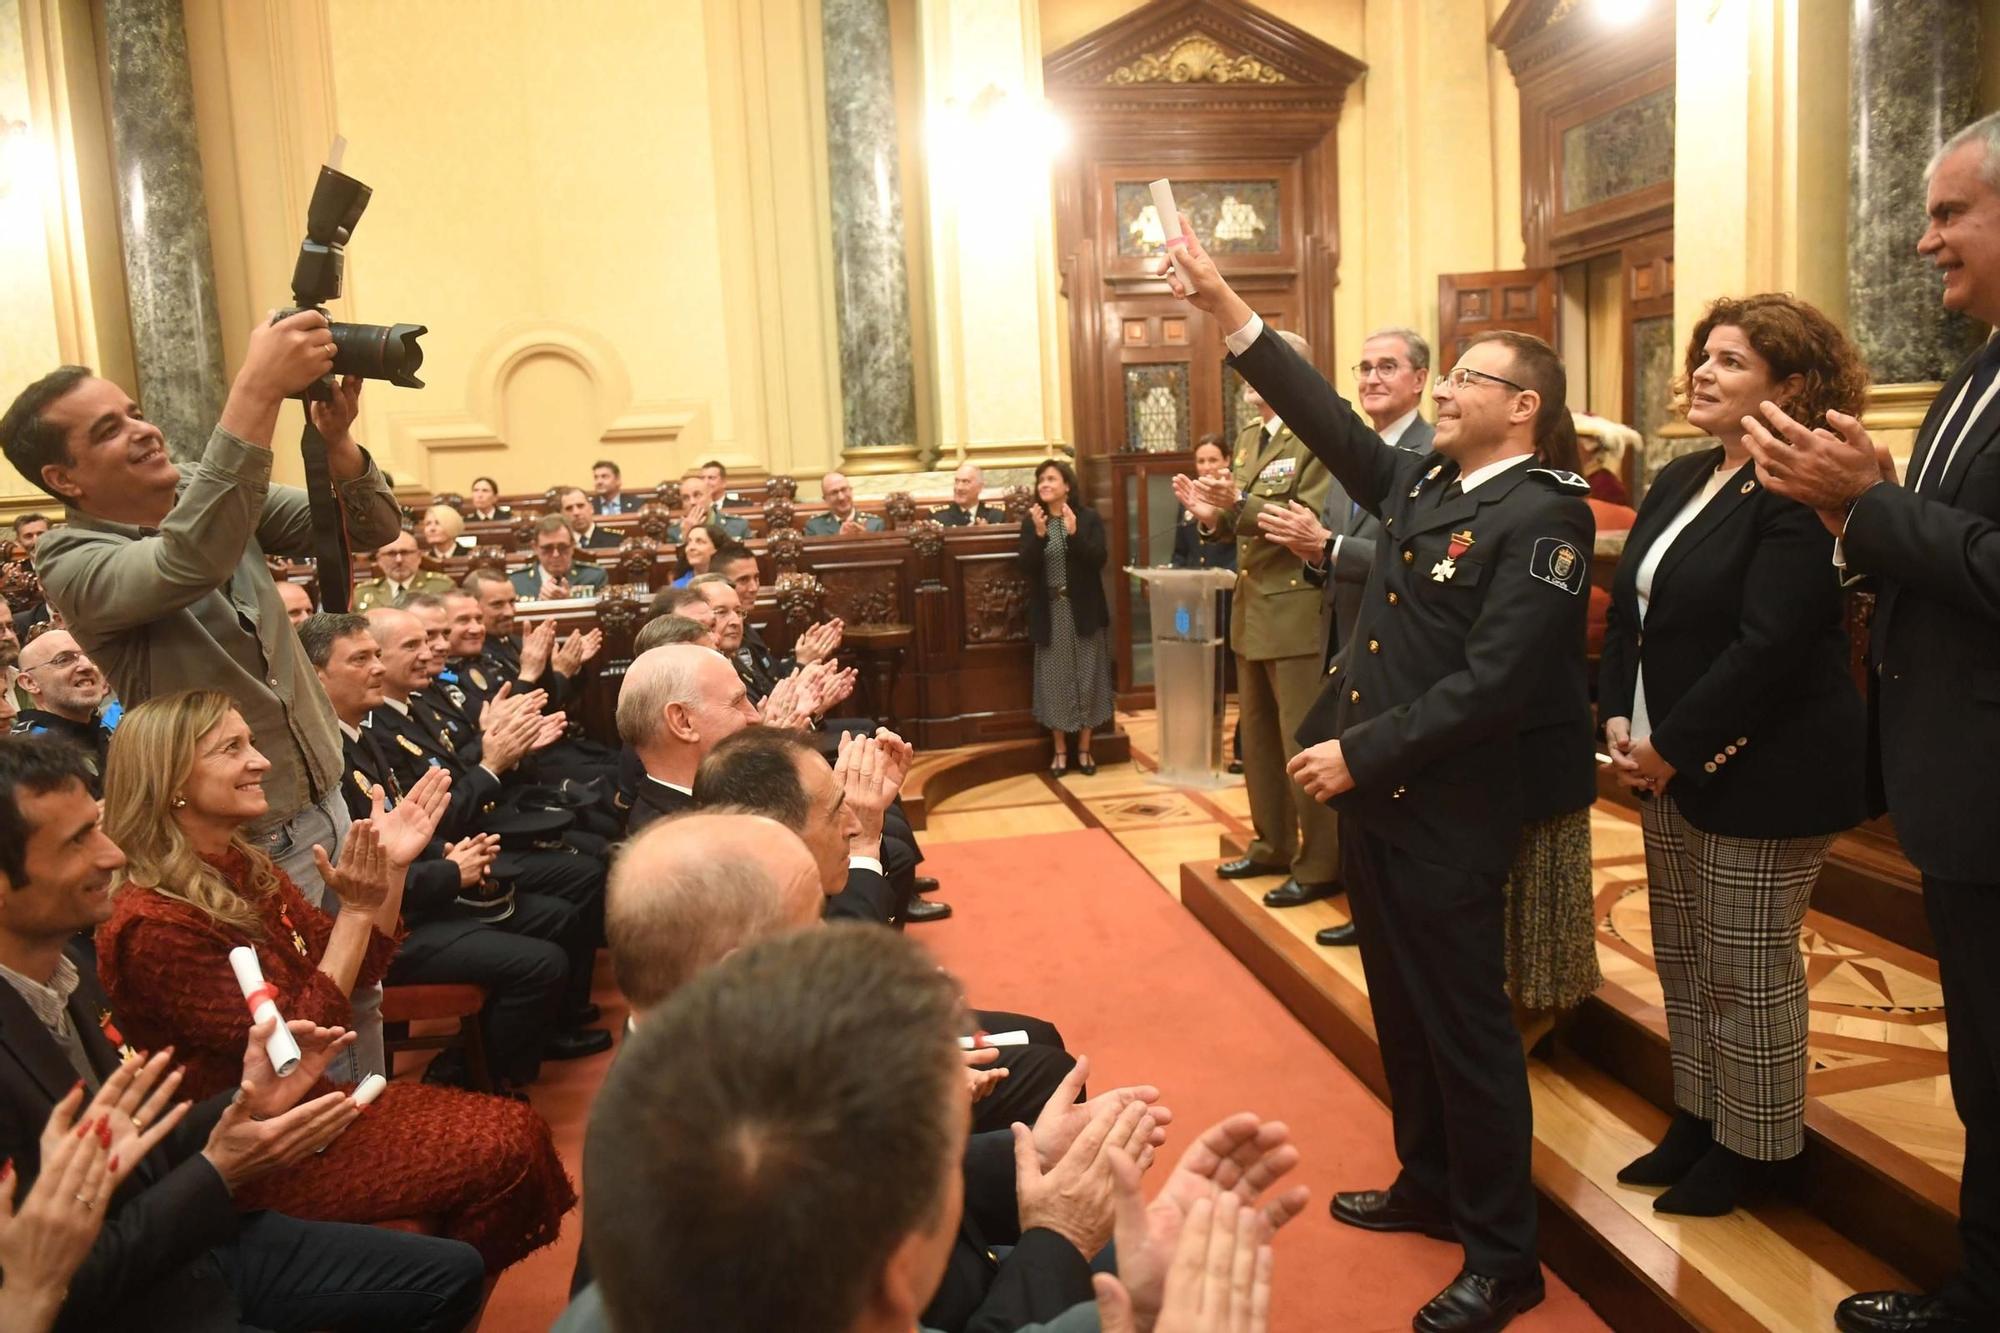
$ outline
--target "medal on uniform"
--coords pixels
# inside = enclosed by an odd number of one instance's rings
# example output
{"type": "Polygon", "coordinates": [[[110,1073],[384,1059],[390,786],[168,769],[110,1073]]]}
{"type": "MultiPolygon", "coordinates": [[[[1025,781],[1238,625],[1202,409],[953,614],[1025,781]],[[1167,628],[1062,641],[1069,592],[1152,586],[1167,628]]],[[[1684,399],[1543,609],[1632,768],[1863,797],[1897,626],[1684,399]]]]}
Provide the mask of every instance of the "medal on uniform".
{"type": "Polygon", "coordinates": [[[1442,471],[1442,464],[1436,464],[1426,472],[1409,493],[1409,498],[1413,499],[1418,497],[1425,483],[1435,478],[1442,471]]]}
{"type": "Polygon", "coordinates": [[[1433,581],[1443,583],[1453,577],[1457,570],[1456,562],[1475,541],[1470,528],[1450,535],[1447,554],[1434,565],[1431,571],[1433,581]]]}

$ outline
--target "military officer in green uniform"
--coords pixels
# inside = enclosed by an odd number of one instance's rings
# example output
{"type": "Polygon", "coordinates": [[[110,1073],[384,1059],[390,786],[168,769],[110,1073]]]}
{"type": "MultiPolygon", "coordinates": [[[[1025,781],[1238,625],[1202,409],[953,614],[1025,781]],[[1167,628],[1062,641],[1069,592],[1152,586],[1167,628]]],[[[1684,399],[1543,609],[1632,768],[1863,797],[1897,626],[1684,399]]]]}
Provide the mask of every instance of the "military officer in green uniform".
{"type": "MultiPolygon", "coordinates": [[[[1295,906],[1339,893],[1337,820],[1328,806],[1314,800],[1286,775],[1286,764],[1299,747],[1294,736],[1320,691],[1321,629],[1317,587],[1305,578],[1301,559],[1261,534],[1256,521],[1260,509],[1296,501],[1318,511],[1331,486],[1331,474],[1253,390],[1246,390],[1246,400],[1256,407],[1262,419],[1245,427],[1236,442],[1231,466],[1239,502],[1234,511],[1203,503],[1195,496],[1191,478],[1175,477],[1175,493],[1195,516],[1205,542],[1234,542],[1238,574],[1231,613],[1230,642],[1237,657],[1241,746],[1255,837],[1245,856],[1223,864],[1218,872],[1228,879],[1289,872],[1289,879],[1264,895],[1267,906],[1295,906]]],[[[1305,341],[1295,334],[1282,334],[1304,356],[1310,354],[1305,341]]]]}
{"type": "Polygon", "coordinates": [[[412,533],[405,530],[375,552],[379,576],[354,587],[351,604],[357,614],[379,607],[394,606],[403,595],[421,593],[442,594],[455,586],[447,575],[421,570],[421,554],[412,533]]]}

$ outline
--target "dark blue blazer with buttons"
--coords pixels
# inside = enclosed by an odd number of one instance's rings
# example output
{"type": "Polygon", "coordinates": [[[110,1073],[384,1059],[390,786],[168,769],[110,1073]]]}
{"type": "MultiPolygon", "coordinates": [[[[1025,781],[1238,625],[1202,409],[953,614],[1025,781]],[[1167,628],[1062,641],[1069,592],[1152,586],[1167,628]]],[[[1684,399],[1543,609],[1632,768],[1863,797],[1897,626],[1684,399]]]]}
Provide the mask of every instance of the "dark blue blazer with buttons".
{"type": "Polygon", "coordinates": [[[1615,576],[1599,670],[1599,716],[1629,718],[1641,667],[1654,747],[1677,771],[1666,790],[1695,829],[1727,837],[1782,838],[1830,834],[1853,826],[1865,816],[1866,710],[1851,675],[1840,573],[1832,562],[1833,538],[1813,511],[1764,489],[1747,465],[1677,535],[1659,563],[1642,628],[1638,611],[1636,572],[1655,541],[1711,476],[1724,454],[1719,447],[1676,459],[1661,470],[1640,507],[1615,576]]]}

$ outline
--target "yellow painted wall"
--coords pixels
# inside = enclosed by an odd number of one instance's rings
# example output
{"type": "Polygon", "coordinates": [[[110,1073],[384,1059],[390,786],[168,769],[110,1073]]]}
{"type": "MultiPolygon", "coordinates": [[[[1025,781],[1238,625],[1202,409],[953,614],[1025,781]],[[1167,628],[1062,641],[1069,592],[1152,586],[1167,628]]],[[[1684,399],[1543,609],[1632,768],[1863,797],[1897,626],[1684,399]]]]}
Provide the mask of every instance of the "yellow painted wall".
{"type": "Polygon", "coordinates": [[[424,489],[460,489],[485,472],[513,491],[584,478],[594,457],[618,459],[629,481],[646,485],[714,455],[738,471],[823,471],[837,446],[838,394],[833,334],[816,6],[803,0],[429,0],[186,0],[219,277],[232,365],[255,314],[283,300],[311,175],[333,129],[350,139],[345,166],[376,194],[350,249],[346,318],[427,323],[422,392],[370,385],[364,405],[364,438],[401,481],[424,489]]]}

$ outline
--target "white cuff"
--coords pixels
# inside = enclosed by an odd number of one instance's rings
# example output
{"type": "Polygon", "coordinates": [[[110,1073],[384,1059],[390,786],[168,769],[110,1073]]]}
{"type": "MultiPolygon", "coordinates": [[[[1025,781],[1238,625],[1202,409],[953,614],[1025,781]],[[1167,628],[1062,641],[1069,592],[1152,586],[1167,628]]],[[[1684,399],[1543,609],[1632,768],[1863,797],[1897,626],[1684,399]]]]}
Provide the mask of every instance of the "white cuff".
{"type": "Polygon", "coordinates": [[[1240,328],[1226,335],[1225,344],[1231,355],[1240,355],[1250,347],[1262,333],[1264,325],[1261,317],[1253,312],[1249,320],[1240,328]]]}
{"type": "Polygon", "coordinates": [[[1337,567],[1341,546],[1344,541],[1344,535],[1335,535],[1327,560],[1327,565],[1329,572],[1337,567]]]}
{"type": "Polygon", "coordinates": [[[857,855],[851,855],[848,859],[849,870],[859,869],[871,871],[877,874],[885,874],[883,864],[879,858],[857,855]]]}

